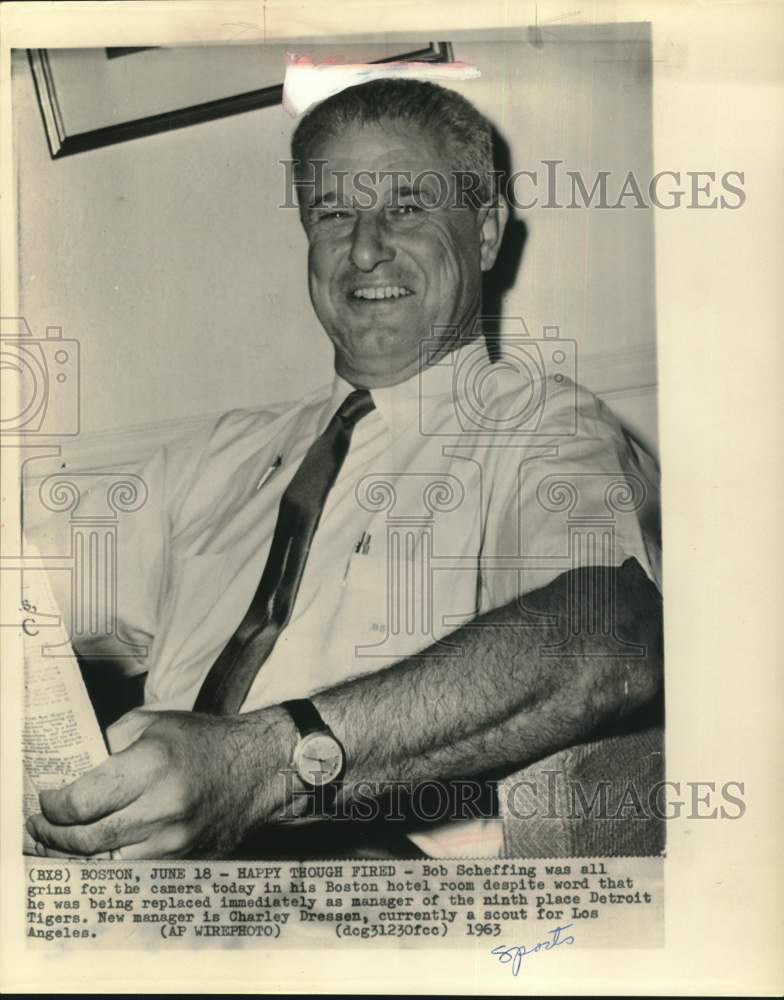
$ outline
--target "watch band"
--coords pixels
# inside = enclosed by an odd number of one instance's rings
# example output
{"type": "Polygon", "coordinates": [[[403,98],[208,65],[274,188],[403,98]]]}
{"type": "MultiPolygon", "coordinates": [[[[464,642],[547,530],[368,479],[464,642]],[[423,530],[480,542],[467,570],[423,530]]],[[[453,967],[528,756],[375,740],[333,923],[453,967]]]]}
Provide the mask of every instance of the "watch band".
{"type": "Polygon", "coordinates": [[[281,707],[288,711],[298,731],[301,738],[315,732],[331,732],[330,728],[324,721],[311,699],[295,699],[281,702],[281,707]]]}

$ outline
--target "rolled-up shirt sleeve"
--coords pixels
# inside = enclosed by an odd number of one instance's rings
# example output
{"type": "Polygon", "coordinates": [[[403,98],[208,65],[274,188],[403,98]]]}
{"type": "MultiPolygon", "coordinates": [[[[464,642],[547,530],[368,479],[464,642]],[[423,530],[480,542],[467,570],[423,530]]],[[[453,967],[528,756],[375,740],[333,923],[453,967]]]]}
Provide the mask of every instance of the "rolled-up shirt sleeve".
{"type": "Polygon", "coordinates": [[[538,589],[570,569],[593,565],[618,566],[632,556],[661,590],[661,561],[658,471],[654,462],[627,434],[609,408],[584,388],[571,383],[552,388],[536,435],[506,439],[495,464],[487,526],[480,568],[482,610],[498,607],[523,594],[538,589]]]}

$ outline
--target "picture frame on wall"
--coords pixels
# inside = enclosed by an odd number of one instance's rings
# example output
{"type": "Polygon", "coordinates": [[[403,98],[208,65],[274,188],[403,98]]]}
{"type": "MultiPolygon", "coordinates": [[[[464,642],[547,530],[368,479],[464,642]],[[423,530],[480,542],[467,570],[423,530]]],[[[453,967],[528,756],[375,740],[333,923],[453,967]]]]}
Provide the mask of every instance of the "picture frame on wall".
{"type": "MultiPolygon", "coordinates": [[[[28,49],[28,56],[51,157],[55,159],[281,103],[283,85],[280,78],[289,46],[277,44],[227,45],[205,46],[74,49],[28,49]]],[[[367,45],[347,44],[342,54],[346,62],[413,62],[440,63],[453,61],[451,42],[410,43],[409,47],[397,41],[367,45]]],[[[297,52],[319,61],[320,46],[304,43],[297,52]]],[[[323,55],[335,56],[334,44],[323,55]]]]}

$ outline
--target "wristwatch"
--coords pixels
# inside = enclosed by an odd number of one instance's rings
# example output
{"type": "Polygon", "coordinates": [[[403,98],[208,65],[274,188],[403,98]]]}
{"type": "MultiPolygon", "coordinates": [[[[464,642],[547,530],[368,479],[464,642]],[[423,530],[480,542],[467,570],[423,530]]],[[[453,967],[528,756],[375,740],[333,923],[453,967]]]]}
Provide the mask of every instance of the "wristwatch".
{"type": "Polygon", "coordinates": [[[334,785],[343,773],[345,766],[345,751],[341,744],[327,725],[310,699],[296,699],[282,702],[281,706],[289,713],[298,731],[299,739],[293,751],[292,764],[300,779],[308,786],[318,788],[334,785]]]}

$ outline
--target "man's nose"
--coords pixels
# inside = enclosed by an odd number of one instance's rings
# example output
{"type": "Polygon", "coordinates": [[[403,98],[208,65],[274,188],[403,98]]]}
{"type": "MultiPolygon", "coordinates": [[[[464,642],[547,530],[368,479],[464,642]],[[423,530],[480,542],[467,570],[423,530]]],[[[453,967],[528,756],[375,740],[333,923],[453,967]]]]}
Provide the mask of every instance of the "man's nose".
{"type": "Polygon", "coordinates": [[[364,272],[371,272],[379,263],[392,261],[395,256],[395,251],[389,240],[384,225],[382,217],[377,214],[358,212],[352,236],[352,243],[350,255],[351,262],[360,270],[364,272]]]}

